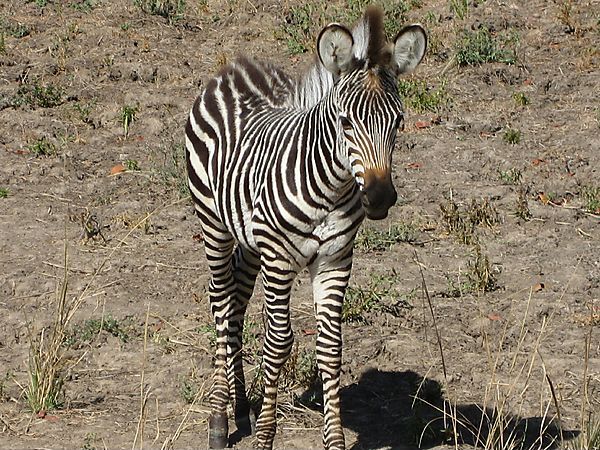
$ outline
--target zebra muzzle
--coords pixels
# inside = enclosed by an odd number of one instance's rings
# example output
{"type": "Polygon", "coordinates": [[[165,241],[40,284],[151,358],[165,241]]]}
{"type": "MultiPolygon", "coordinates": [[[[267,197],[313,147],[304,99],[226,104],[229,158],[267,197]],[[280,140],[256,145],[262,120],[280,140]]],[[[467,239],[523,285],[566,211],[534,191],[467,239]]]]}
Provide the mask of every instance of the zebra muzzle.
{"type": "Polygon", "coordinates": [[[364,188],[361,192],[361,200],[366,214],[369,219],[376,220],[386,219],[389,209],[397,202],[397,193],[393,185],[391,178],[391,173],[371,173],[367,172],[365,178],[365,183],[364,188]]]}

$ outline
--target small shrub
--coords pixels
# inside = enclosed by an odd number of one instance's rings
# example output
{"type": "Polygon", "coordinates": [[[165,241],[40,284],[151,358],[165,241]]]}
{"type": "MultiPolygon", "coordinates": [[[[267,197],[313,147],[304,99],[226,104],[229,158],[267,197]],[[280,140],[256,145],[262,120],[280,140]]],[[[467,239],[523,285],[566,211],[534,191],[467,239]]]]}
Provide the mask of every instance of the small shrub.
{"type": "Polygon", "coordinates": [[[515,216],[527,222],[532,216],[528,206],[528,189],[522,186],[517,192],[517,198],[515,208],[515,216]]]}
{"type": "Polygon", "coordinates": [[[516,168],[512,168],[507,170],[498,170],[498,174],[499,178],[504,184],[511,185],[519,185],[522,180],[522,174],[520,170],[516,168]]]}
{"type": "Polygon", "coordinates": [[[526,106],[530,104],[530,100],[526,95],[525,93],[521,92],[514,92],[513,97],[514,101],[520,106],[526,106]]]}
{"type": "Polygon", "coordinates": [[[126,159],[123,164],[127,171],[139,171],[141,170],[138,161],[133,159],[126,159]]]}
{"type": "Polygon", "coordinates": [[[55,145],[49,141],[46,137],[38,138],[34,143],[28,145],[27,148],[32,155],[36,157],[40,157],[51,156],[56,155],[57,151],[55,145]]]}
{"type": "Polygon", "coordinates": [[[349,286],[346,291],[346,295],[342,307],[342,323],[360,323],[369,324],[368,314],[374,311],[379,311],[389,313],[395,316],[399,316],[402,310],[410,308],[406,298],[403,298],[396,289],[398,282],[398,275],[393,271],[386,274],[372,274],[366,285],[358,286],[349,286]]]}
{"type": "Polygon", "coordinates": [[[7,198],[9,194],[9,192],[8,188],[0,187],[0,198],[7,198]]]}
{"type": "Polygon", "coordinates": [[[185,11],[185,0],[134,0],[134,4],[147,14],[156,15],[166,18],[171,25],[182,19],[185,11]]]}
{"type": "Polygon", "coordinates": [[[475,245],[474,249],[474,253],[472,257],[468,262],[469,270],[467,274],[468,279],[473,290],[484,292],[491,292],[497,288],[496,280],[491,268],[488,257],[483,253],[479,245],[475,245]]]}
{"type": "Polygon", "coordinates": [[[458,39],[456,49],[456,56],[458,64],[462,66],[471,65],[469,66],[480,65],[486,63],[499,62],[513,65],[516,61],[516,54],[514,50],[506,48],[507,43],[500,43],[493,37],[488,28],[483,27],[476,31],[470,31],[464,30],[461,37],[458,39]]]}
{"type": "Polygon", "coordinates": [[[517,129],[507,128],[504,133],[503,136],[503,140],[509,144],[514,145],[516,145],[520,143],[521,139],[521,131],[517,129]]]}
{"type": "Polygon", "coordinates": [[[188,404],[192,404],[197,395],[199,391],[199,387],[195,381],[191,378],[184,378],[180,383],[180,392],[182,399],[188,404]]]}
{"type": "Polygon", "coordinates": [[[74,327],[66,336],[64,343],[67,347],[79,347],[84,344],[88,344],[95,340],[98,335],[103,331],[117,338],[123,343],[128,342],[130,338],[129,334],[122,322],[120,322],[109,315],[99,319],[89,319],[84,322],[83,325],[74,327]]]}
{"type": "Polygon", "coordinates": [[[428,88],[425,81],[414,79],[399,79],[398,84],[399,92],[403,99],[406,106],[418,113],[433,112],[438,112],[449,104],[449,96],[446,91],[446,82],[442,82],[436,89],[428,88]]]}
{"type": "Polygon", "coordinates": [[[61,105],[63,102],[63,91],[61,88],[51,85],[42,86],[36,82],[31,84],[22,85],[17,91],[15,98],[13,99],[13,103],[15,106],[28,105],[33,108],[37,107],[46,108],[52,108],[61,105]]]}
{"type": "Polygon", "coordinates": [[[467,245],[477,243],[478,239],[476,232],[476,226],[483,226],[491,228],[500,222],[500,217],[494,206],[490,203],[488,199],[484,199],[480,202],[473,198],[466,209],[461,210],[451,197],[446,202],[440,204],[441,216],[442,223],[448,233],[452,234],[457,237],[460,242],[467,245]]]}
{"type": "Polygon", "coordinates": [[[297,345],[292,352],[288,360],[282,369],[280,386],[287,389],[299,387],[309,388],[315,384],[319,378],[319,374],[317,364],[316,351],[304,349],[299,351],[297,345]]]}

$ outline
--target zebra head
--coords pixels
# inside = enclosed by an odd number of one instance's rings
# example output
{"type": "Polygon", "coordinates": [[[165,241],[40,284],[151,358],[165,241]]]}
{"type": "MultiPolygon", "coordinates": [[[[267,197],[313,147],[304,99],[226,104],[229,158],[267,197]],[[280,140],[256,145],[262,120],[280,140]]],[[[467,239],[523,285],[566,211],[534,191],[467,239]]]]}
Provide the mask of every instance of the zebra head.
{"type": "Polygon", "coordinates": [[[362,201],[367,217],[378,220],[387,217],[389,208],[395,204],[397,196],[391,177],[392,155],[398,130],[403,126],[403,110],[397,87],[397,76],[411,71],[422,61],[427,45],[427,35],[420,25],[405,26],[392,42],[388,42],[383,31],[383,15],[379,8],[369,8],[353,32],[340,24],[330,24],[321,31],[317,41],[318,54],[322,64],[334,77],[334,96],[336,104],[338,144],[347,159],[350,170],[359,188],[362,201]]]}

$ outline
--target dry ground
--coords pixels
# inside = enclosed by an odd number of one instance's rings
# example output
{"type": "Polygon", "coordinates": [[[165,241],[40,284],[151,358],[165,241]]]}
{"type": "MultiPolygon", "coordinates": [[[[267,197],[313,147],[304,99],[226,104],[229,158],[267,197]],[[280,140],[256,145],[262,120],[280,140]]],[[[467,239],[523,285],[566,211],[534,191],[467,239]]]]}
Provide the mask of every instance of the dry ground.
{"type": "MultiPolygon", "coordinates": [[[[430,33],[430,53],[410,83],[429,90],[410,95],[407,125],[395,157],[395,180],[401,200],[384,223],[365,223],[352,281],[355,319],[346,323],[342,401],[349,449],[436,447],[451,443],[452,417],[458,418],[460,448],[477,443],[465,424],[487,423],[479,437],[486,441],[486,427],[499,417],[518,442],[538,448],[560,434],[546,425],[560,413],[565,437],[600,407],[600,154],[600,3],[596,0],[477,1],[427,0],[406,2],[405,19],[424,23],[430,33]],[[456,47],[465,29],[474,33],[484,28],[517,53],[514,64],[457,65],[456,47]],[[364,240],[381,242],[382,237],[400,241],[372,250],[364,240]],[[440,338],[440,348],[423,286],[427,286],[440,338]],[[376,234],[396,225],[406,233],[376,234]]],[[[0,5],[0,404],[0,448],[205,448],[208,411],[205,396],[211,373],[211,323],[205,293],[208,278],[199,228],[182,184],[183,123],[198,90],[223,63],[241,53],[275,61],[297,73],[311,60],[309,54],[289,54],[289,48],[305,42],[336,9],[343,20],[360,2],[305,3],[273,0],[188,1],[179,18],[176,6],[164,16],[149,13],[152,2],[5,0],[0,5]],[[26,397],[31,343],[47,336],[56,313],[57,289],[64,275],[64,244],[68,250],[68,298],[83,301],[69,325],[60,408],[32,415],[26,397]],[[311,20],[299,20],[302,6],[311,20]]],[[[282,392],[276,448],[319,448],[321,444],[318,392],[311,398],[298,383],[300,370],[282,392]]],[[[302,274],[292,303],[299,358],[309,355],[314,339],[309,281],[302,274]]],[[[247,339],[249,370],[255,365],[261,337],[261,287],[252,305],[247,339]]],[[[253,438],[245,438],[239,445],[249,447],[253,438]]]]}

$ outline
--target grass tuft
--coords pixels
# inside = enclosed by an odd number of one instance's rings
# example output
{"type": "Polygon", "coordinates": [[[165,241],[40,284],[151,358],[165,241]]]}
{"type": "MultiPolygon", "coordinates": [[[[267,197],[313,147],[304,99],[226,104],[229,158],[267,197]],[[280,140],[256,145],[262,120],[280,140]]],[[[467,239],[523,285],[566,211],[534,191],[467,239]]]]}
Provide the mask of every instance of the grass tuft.
{"type": "Polygon", "coordinates": [[[521,131],[517,129],[507,128],[504,133],[503,136],[503,140],[507,143],[511,145],[516,145],[520,143],[521,141],[521,131]]]}
{"type": "Polygon", "coordinates": [[[517,185],[521,184],[522,180],[522,173],[520,169],[515,168],[511,168],[507,170],[502,170],[498,169],[498,175],[503,184],[510,185],[517,185]]]}
{"type": "Polygon", "coordinates": [[[381,231],[367,227],[362,228],[359,232],[355,240],[354,247],[366,252],[377,251],[377,252],[389,250],[393,245],[403,242],[408,243],[416,242],[418,234],[416,227],[414,225],[405,223],[398,223],[390,226],[389,230],[381,231]]]}
{"type": "Polygon", "coordinates": [[[594,214],[600,214],[600,187],[588,186],[583,186],[581,189],[581,194],[585,203],[583,207],[585,210],[594,214]]]}
{"type": "Polygon", "coordinates": [[[0,187],[0,198],[7,198],[9,195],[9,190],[8,188],[0,187]]]}
{"type": "Polygon", "coordinates": [[[27,148],[31,154],[35,157],[43,157],[52,156],[56,155],[57,151],[56,146],[52,143],[45,137],[42,137],[27,146],[27,148]]]}
{"type": "Polygon", "coordinates": [[[46,85],[40,85],[37,81],[32,84],[26,84],[21,86],[17,91],[12,103],[16,106],[28,105],[33,108],[39,107],[44,108],[52,108],[60,105],[64,102],[63,97],[63,90],[59,87],[54,86],[50,84],[46,85]]]}
{"type": "Polygon", "coordinates": [[[398,84],[399,92],[404,101],[404,103],[408,108],[413,110],[418,113],[433,112],[438,112],[448,105],[450,101],[450,97],[446,90],[446,82],[444,81],[436,88],[429,88],[424,80],[412,79],[399,79],[398,84]]]}
{"type": "Polygon", "coordinates": [[[457,63],[462,66],[472,66],[496,62],[511,64],[516,63],[516,50],[508,48],[509,41],[501,42],[491,34],[488,28],[483,27],[478,30],[474,31],[463,30],[462,34],[457,41],[456,52],[457,63]]]}

